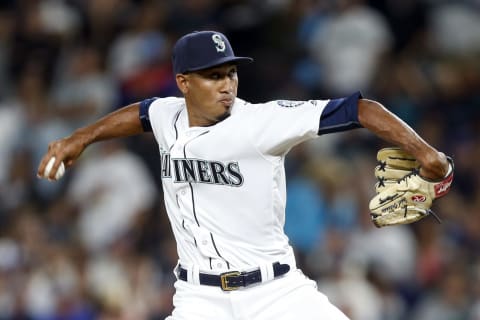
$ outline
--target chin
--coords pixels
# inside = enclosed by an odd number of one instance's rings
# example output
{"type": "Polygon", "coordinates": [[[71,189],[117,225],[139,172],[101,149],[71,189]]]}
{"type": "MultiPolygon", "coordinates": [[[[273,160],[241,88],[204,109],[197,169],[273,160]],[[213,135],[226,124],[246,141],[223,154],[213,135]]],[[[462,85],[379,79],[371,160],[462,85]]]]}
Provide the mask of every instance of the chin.
{"type": "Polygon", "coordinates": [[[230,111],[228,111],[223,114],[217,117],[217,122],[220,122],[224,120],[230,116],[231,115],[230,111]]]}

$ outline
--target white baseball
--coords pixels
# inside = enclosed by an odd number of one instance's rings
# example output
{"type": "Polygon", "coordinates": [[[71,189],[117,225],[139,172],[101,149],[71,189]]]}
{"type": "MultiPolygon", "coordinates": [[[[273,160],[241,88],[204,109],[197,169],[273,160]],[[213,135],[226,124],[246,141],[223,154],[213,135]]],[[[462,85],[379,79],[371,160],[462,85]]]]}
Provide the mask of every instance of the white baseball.
{"type": "MultiPolygon", "coordinates": [[[[56,159],[55,157],[52,157],[47,164],[44,171],[44,177],[46,177],[46,178],[50,175],[50,171],[51,171],[56,159]]],[[[61,178],[64,175],[65,171],[65,167],[63,161],[62,161],[59,166],[57,171],[55,175],[55,180],[57,180],[61,178]]]]}

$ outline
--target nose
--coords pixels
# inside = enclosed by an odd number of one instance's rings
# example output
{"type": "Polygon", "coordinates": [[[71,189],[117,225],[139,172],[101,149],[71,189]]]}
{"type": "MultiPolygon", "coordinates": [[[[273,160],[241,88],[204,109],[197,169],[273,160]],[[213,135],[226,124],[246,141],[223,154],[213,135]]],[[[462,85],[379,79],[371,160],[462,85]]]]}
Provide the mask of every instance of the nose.
{"type": "Polygon", "coordinates": [[[222,82],[221,91],[223,93],[233,94],[234,93],[235,83],[236,83],[235,80],[227,76],[225,76],[222,82]]]}

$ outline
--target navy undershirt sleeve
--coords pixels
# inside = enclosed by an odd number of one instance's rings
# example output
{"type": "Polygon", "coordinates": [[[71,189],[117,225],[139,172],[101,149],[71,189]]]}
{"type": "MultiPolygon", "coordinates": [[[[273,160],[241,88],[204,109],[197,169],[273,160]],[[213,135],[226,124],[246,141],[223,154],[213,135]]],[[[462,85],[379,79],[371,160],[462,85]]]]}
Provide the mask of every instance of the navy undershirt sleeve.
{"type": "Polygon", "coordinates": [[[152,102],[156,100],[158,98],[154,97],[156,98],[152,98],[146,99],[140,102],[139,115],[143,129],[146,132],[150,132],[153,130],[152,129],[149,116],[148,111],[152,102]]]}
{"type": "Polygon", "coordinates": [[[355,93],[345,98],[333,99],[328,102],[323,111],[320,120],[320,124],[318,132],[318,135],[344,131],[362,127],[358,119],[358,100],[362,98],[361,92],[355,92],[355,93]]]}

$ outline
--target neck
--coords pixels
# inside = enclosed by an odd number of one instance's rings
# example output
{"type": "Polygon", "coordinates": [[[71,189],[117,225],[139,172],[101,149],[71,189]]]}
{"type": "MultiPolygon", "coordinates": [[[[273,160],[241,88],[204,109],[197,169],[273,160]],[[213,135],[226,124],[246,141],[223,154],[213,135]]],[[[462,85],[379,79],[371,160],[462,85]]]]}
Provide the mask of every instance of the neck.
{"type": "Polygon", "coordinates": [[[193,107],[189,107],[187,103],[186,112],[187,110],[188,121],[189,127],[205,127],[213,125],[218,122],[207,117],[199,112],[193,107]]]}

